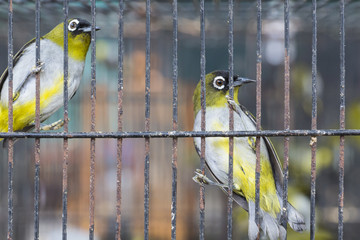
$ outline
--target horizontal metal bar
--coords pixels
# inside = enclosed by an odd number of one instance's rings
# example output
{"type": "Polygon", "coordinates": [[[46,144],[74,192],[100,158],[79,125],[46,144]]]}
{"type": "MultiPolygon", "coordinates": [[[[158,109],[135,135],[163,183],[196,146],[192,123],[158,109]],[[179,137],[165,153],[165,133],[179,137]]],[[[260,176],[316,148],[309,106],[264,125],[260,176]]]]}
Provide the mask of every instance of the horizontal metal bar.
{"type": "Polygon", "coordinates": [[[156,131],[134,132],[73,132],[69,133],[61,132],[43,132],[38,133],[34,132],[25,133],[23,132],[12,132],[14,133],[4,132],[0,132],[0,138],[169,138],[178,137],[182,138],[193,137],[244,137],[249,136],[272,137],[297,136],[360,136],[360,129],[349,129],[345,130],[335,129],[326,129],[324,130],[274,130],[252,131],[202,131],[156,131]]]}

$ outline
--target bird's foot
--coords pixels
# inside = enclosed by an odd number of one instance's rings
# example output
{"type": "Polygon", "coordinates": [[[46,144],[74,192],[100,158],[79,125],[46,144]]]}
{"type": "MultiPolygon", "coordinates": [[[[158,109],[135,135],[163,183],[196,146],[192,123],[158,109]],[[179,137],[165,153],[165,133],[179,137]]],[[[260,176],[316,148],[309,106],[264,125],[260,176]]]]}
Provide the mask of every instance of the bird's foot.
{"type": "Polygon", "coordinates": [[[64,124],[64,120],[62,119],[59,120],[53,123],[43,126],[40,127],[40,130],[45,131],[56,130],[61,128],[61,126],[62,128],[64,124]]]}
{"type": "Polygon", "coordinates": [[[42,71],[42,69],[44,64],[45,63],[40,61],[38,65],[39,66],[34,66],[32,69],[32,73],[35,74],[36,74],[42,71]]]}
{"type": "Polygon", "coordinates": [[[218,183],[213,181],[209,179],[206,175],[202,174],[202,171],[200,169],[196,169],[195,174],[195,175],[192,179],[197,183],[201,185],[205,185],[204,184],[208,185],[212,185],[220,187],[226,188],[229,187],[224,184],[218,183]]]}
{"type": "Polygon", "coordinates": [[[256,137],[248,137],[248,143],[252,150],[256,153],[256,137]]]}
{"type": "Polygon", "coordinates": [[[240,115],[241,110],[238,104],[228,95],[224,96],[226,97],[229,108],[230,108],[234,111],[238,113],[240,115]]]}

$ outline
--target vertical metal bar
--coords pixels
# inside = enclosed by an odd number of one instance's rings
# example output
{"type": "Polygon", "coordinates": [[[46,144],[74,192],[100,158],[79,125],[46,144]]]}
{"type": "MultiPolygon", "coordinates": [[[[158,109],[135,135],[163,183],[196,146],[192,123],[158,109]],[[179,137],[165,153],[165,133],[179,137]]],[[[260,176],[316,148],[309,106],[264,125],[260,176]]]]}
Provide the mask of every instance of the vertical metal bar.
{"type": "MultiPolygon", "coordinates": [[[[344,0],[341,0],[340,3],[340,128],[341,130],[345,129],[345,15],[344,11],[345,5],[344,0]]],[[[343,239],[343,216],[344,194],[344,157],[345,139],[343,135],[340,136],[339,157],[339,189],[338,204],[339,202],[338,211],[338,239],[341,240],[343,239]]]]}
{"type": "MultiPolygon", "coordinates": [[[[62,181],[62,185],[63,183],[62,190],[62,239],[65,240],[67,239],[67,219],[68,187],[68,163],[69,157],[68,138],[65,137],[63,140],[63,163],[62,170],[63,168],[62,181]]],[[[68,134],[68,74],[68,32],[67,28],[68,22],[68,0],[64,0],[63,11],[64,9],[64,24],[63,28],[64,38],[64,64],[63,66],[64,84],[64,132],[68,134]]]]}
{"type": "MultiPolygon", "coordinates": [[[[177,0],[173,0],[172,12],[173,18],[173,60],[172,64],[173,76],[173,104],[172,102],[173,108],[173,131],[178,131],[178,65],[177,67],[178,61],[178,23],[177,0]]],[[[172,192],[171,215],[171,239],[174,240],[176,239],[176,228],[177,206],[177,160],[178,152],[177,148],[178,144],[178,138],[174,137],[172,143],[172,192]]]]}
{"type": "MultiPolygon", "coordinates": [[[[151,4],[150,0],[146,0],[146,66],[145,100],[145,131],[150,131],[150,10],[151,4]]],[[[147,240],[149,239],[149,182],[149,178],[150,156],[150,138],[146,137],[145,140],[145,151],[144,174],[144,239],[147,240]]]]}
{"type": "MultiPolygon", "coordinates": [[[[262,74],[262,53],[261,49],[262,43],[262,1],[258,0],[257,3],[257,44],[256,57],[257,61],[256,68],[256,123],[256,129],[257,131],[261,130],[261,88],[262,78],[261,80],[262,74]]],[[[261,170],[260,159],[260,137],[256,137],[255,145],[256,149],[256,159],[255,190],[255,222],[260,229],[260,174],[261,170]]]]}
{"type": "MultiPolygon", "coordinates": [[[[124,29],[123,28],[123,18],[124,4],[124,0],[119,0],[119,16],[118,23],[119,27],[118,40],[118,132],[122,132],[122,128],[123,124],[122,120],[123,110],[123,58],[124,52],[123,33],[124,29]]],[[[117,201],[116,206],[116,234],[115,239],[120,240],[121,238],[121,182],[122,184],[121,178],[122,156],[122,138],[118,138],[117,141],[117,192],[116,197],[117,201]]]]}
{"type": "MultiPolygon", "coordinates": [[[[13,132],[13,9],[12,0],[9,0],[8,9],[8,132],[13,132]]],[[[13,163],[14,165],[13,150],[14,152],[13,146],[14,142],[12,138],[9,138],[8,147],[8,225],[7,240],[13,240],[13,163]]]]}
{"type": "MultiPolygon", "coordinates": [[[[312,38],[312,116],[311,129],[316,131],[317,127],[317,0],[312,0],[312,27],[313,31],[312,38]]],[[[310,141],[311,151],[311,205],[310,228],[310,239],[315,240],[315,211],[316,189],[316,157],[317,141],[317,137],[313,136],[310,141]]]]}
{"type": "MultiPolygon", "coordinates": [[[[228,240],[232,240],[232,216],[233,208],[232,210],[233,202],[233,197],[232,199],[233,191],[233,159],[234,141],[234,137],[229,137],[229,159],[228,182],[228,186],[227,190],[228,194],[227,215],[227,236],[228,240]]],[[[229,0],[228,3],[228,43],[228,51],[229,57],[228,55],[229,83],[230,86],[229,91],[230,98],[233,99],[234,97],[233,74],[233,9],[234,5],[233,0],[229,0]]],[[[233,109],[229,107],[229,131],[234,131],[234,116],[233,109]]]]}
{"type": "MultiPolygon", "coordinates": [[[[290,61],[289,44],[289,0],[284,0],[284,20],[285,50],[284,67],[285,65],[284,80],[284,129],[289,131],[290,127],[290,64],[289,59],[290,61]]],[[[287,229],[287,213],[288,177],[289,153],[289,137],[284,137],[284,157],[283,172],[284,176],[283,195],[282,221],[281,221],[284,228],[287,229]]]]}
{"type": "MultiPolygon", "coordinates": [[[[204,0],[200,0],[200,45],[201,50],[200,55],[200,71],[201,93],[201,131],[206,131],[206,100],[205,77],[205,66],[206,62],[205,53],[205,13],[204,0]]],[[[199,192],[200,197],[199,200],[200,219],[199,228],[199,240],[205,240],[205,188],[201,184],[199,192]]],[[[201,137],[200,162],[200,167],[202,174],[205,174],[205,137],[201,137]]]]}
{"type": "MultiPolygon", "coordinates": [[[[39,200],[40,192],[39,188],[40,176],[40,138],[35,138],[35,165],[34,188],[34,239],[37,240],[39,239],[39,200]]],[[[35,22],[36,48],[36,55],[35,64],[37,69],[41,68],[40,61],[40,0],[36,0],[35,22]]],[[[38,132],[40,131],[40,71],[36,75],[36,88],[35,90],[36,94],[35,99],[36,97],[35,118],[35,131],[38,132]]]]}
{"type": "MultiPolygon", "coordinates": [[[[91,13],[92,17],[91,38],[91,126],[90,131],[95,132],[96,108],[96,41],[95,43],[96,37],[96,0],[91,0],[91,13]]],[[[90,138],[90,177],[89,208],[89,239],[92,240],[94,239],[94,222],[95,200],[95,138],[90,138]]]]}

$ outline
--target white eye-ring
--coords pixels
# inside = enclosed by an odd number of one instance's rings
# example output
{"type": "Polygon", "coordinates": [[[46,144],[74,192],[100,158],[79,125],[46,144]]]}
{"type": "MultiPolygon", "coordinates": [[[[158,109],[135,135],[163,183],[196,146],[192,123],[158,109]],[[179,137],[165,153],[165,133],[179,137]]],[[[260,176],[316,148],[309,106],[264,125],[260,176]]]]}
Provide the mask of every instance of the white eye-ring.
{"type": "Polygon", "coordinates": [[[220,90],[225,88],[225,82],[226,84],[225,78],[221,76],[218,76],[214,78],[213,85],[215,88],[220,90]]]}
{"type": "Polygon", "coordinates": [[[75,31],[76,30],[79,23],[80,22],[76,19],[75,19],[71,21],[68,26],[68,30],[71,31],[75,31]]]}

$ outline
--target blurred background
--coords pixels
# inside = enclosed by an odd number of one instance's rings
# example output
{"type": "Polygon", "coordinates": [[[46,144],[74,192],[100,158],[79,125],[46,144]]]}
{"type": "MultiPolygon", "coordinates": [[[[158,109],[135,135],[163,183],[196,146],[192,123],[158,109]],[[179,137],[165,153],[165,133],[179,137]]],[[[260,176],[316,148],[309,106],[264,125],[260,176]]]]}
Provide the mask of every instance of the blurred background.
{"type": "MultiPolygon", "coordinates": [[[[123,127],[124,131],[144,131],[145,109],[145,1],[125,1],[123,127]]],[[[318,129],[336,129],[339,125],[339,50],[339,27],[340,17],[338,1],[318,0],[318,129]]],[[[151,35],[151,131],[167,131],[172,129],[172,26],[171,1],[152,1],[151,35]]],[[[97,32],[96,47],[97,96],[96,105],[96,131],[117,131],[117,75],[118,1],[97,1],[96,21],[101,30],[97,32]]],[[[262,126],[266,130],[283,129],[283,106],[284,74],[283,1],[263,1],[263,19],[262,126]]],[[[290,2],[291,110],[291,129],[311,129],[311,47],[312,39],[311,0],[290,2]]],[[[179,80],[179,130],[191,131],[193,124],[192,93],[200,77],[200,21],[198,0],[180,0],[178,4],[179,25],[178,58],[179,80]]],[[[337,239],[338,202],[338,161],[339,137],[318,137],[317,157],[316,239],[337,239]]],[[[144,139],[123,139],[122,175],[122,239],[143,239],[144,139]]],[[[40,239],[61,239],[62,146],[63,139],[41,139],[40,216],[40,239]]],[[[171,139],[151,139],[150,168],[150,239],[171,239],[171,139]]],[[[68,239],[88,239],[90,139],[70,139],[69,147],[68,239]]],[[[96,139],[96,182],[95,233],[96,239],[113,239],[115,234],[116,204],[116,139],[96,139]]],[[[199,167],[199,160],[191,138],[180,138],[178,142],[178,190],[177,239],[198,239],[199,197],[199,186],[191,180],[195,169],[199,167]]],[[[14,187],[14,239],[33,239],[34,139],[22,139],[15,144],[14,187]]],[[[346,1],[346,128],[360,128],[359,69],[360,37],[360,1],[346,1]]],[[[234,73],[256,79],[256,1],[235,1],[234,12],[234,73]]],[[[345,182],[344,239],[356,239],[360,233],[360,194],[358,190],[360,183],[360,137],[345,137],[345,182]]],[[[309,225],[310,213],[310,137],[290,137],[289,201],[305,215],[309,225]]],[[[228,68],[227,1],[209,1],[205,3],[206,19],[206,72],[228,68]]],[[[205,239],[226,239],[226,197],[221,190],[214,187],[206,187],[205,239]]],[[[69,103],[70,132],[90,131],[90,54],[88,54],[83,80],[77,93],[69,103]]],[[[14,52],[35,36],[35,1],[14,0],[14,52]]],[[[7,148],[1,148],[0,156],[0,238],[5,240],[7,232],[7,148]]],[[[62,0],[43,0],[41,8],[41,36],[63,20],[62,0]]],[[[7,68],[7,1],[0,0],[0,72],[7,68]]],[[[247,213],[239,207],[234,207],[234,239],[247,239],[247,213]]],[[[91,20],[90,1],[70,1],[69,16],[91,20]]],[[[255,114],[255,85],[248,85],[240,90],[239,101],[255,114]]],[[[273,137],[273,142],[281,159],[283,158],[283,137],[273,137]]],[[[309,232],[300,234],[289,230],[289,239],[309,239],[309,232]]],[[[50,123],[62,118],[63,114],[61,109],[45,123],[50,123]]]]}

